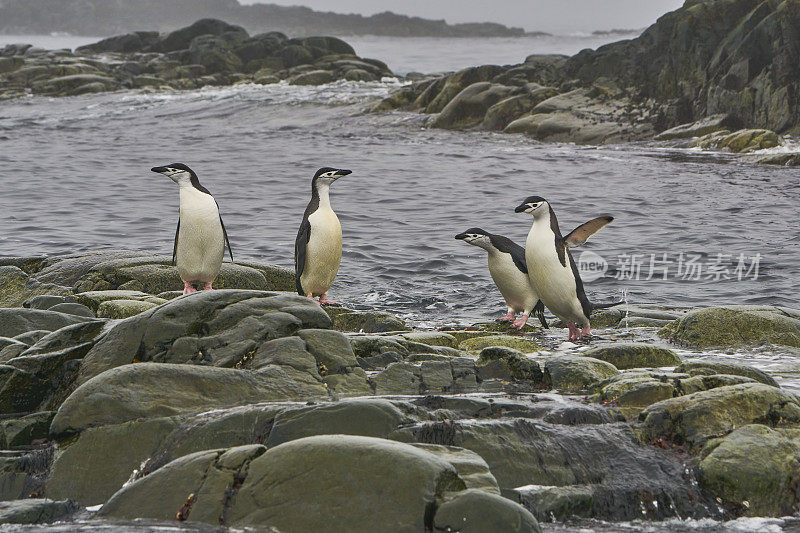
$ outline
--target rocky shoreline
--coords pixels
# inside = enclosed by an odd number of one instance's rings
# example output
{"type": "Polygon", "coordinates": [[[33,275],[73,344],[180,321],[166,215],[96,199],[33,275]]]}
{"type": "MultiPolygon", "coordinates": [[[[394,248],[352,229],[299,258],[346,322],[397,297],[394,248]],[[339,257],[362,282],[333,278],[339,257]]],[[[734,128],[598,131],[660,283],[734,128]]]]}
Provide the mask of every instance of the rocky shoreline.
{"type": "Polygon", "coordinates": [[[293,293],[293,273],[280,267],[256,263],[225,265],[215,290],[180,297],[181,281],[168,259],[143,252],[107,251],[59,257],[0,257],[0,524],[63,521],[120,524],[129,531],[155,531],[155,525],[181,522],[287,531],[323,530],[334,525],[338,531],[540,531],[539,523],[584,518],[612,520],[791,515],[798,510],[797,482],[800,463],[800,399],[761,370],[710,356],[685,357],[686,347],[699,352],[765,346],[794,354],[800,346],[800,311],[770,306],[727,306],[688,310],[647,307],[603,310],[591,318],[598,336],[585,346],[557,347],[552,338],[530,325],[521,335],[492,322],[422,332],[390,313],[320,306],[293,293]]]}
{"type": "Polygon", "coordinates": [[[0,50],[0,100],[32,94],[52,96],[69,96],[125,89],[194,89],[206,86],[220,86],[246,82],[269,84],[285,80],[294,85],[320,85],[338,80],[359,81],[376,81],[393,74],[382,61],[357,57],[351,45],[335,37],[309,37],[293,40],[278,31],[250,36],[243,28],[216,19],[203,19],[189,26],[167,34],[155,32],[137,32],[110,38],[76,49],[74,53],[68,50],[45,50],[26,45],[8,45],[0,50]]]}

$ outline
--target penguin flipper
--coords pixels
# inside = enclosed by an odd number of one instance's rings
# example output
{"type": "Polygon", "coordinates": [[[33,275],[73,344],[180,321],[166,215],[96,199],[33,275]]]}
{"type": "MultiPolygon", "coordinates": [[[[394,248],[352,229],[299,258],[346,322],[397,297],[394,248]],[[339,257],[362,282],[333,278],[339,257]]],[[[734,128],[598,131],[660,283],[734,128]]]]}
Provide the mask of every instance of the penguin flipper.
{"type": "Polygon", "coordinates": [[[535,314],[539,319],[544,329],[549,329],[549,325],[548,325],[544,315],[544,310],[545,308],[543,302],[540,300],[538,300],[533,310],[533,314],[535,314]]]}
{"type": "Polygon", "coordinates": [[[299,295],[306,296],[301,284],[301,277],[305,267],[307,246],[310,238],[311,229],[311,225],[308,219],[304,219],[299,229],[295,245],[295,274],[296,288],[299,295]]]}
{"type": "Polygon", "coordinates": [[[225,242],[231,259],[231,263],[235,262],[234,261],[232,253],[232,250],[227,232],[224,223],[223,223],[221,215],[220,216],[220,222],[222,229],[225,242]]]}
{"type": "Polygon", "coordinates": [[[179,238],[180,224],[180,218],[179,218],[175,235],[173,251],[172,264],[174,266],[176,265],[176,261],[178,242],[179,238]]]}
{"type": "Polygon", "coordinates": [[[602,216],[591,220],[577,227],[563,239],[567,247],[575,247],[583,245],[592,235],[614,220],[614,218],[610,216],[602,216]]]}

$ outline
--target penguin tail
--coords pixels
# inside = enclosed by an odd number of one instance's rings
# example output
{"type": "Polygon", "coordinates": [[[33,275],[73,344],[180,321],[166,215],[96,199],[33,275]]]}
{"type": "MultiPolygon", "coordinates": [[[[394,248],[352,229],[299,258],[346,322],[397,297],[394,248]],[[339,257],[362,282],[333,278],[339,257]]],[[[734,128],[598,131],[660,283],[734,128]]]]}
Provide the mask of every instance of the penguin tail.
{"type": "Polygon", "coordinates": [[[624,302],[626,301],[623,300],[615,302],[600,304],[592,304],[592,308],[593,310],[604,309],[620,305],[626,303],[624,302]]]}
{"type": "Polygon", "coordinates": [[[549,326],[545,318],[544,313],[545,308],[543,303],[540,299],[535,306],[533,310],[533,314],[534,314],[538,317],[544,329],[549,329],[549,326]]]}

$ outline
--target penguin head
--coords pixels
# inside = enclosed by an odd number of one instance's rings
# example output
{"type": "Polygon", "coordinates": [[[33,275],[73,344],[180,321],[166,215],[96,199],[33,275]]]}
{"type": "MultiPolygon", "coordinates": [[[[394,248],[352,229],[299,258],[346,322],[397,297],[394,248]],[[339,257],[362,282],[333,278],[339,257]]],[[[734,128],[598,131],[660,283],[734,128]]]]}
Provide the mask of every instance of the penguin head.
{"type": "Polygon", "coordinates": [[[325,185],[329,186],[338,179],[344,176],[351,174],[352,170],[339,169],[328,167],[323,167],[316,172],[312,181],[313,186],[317,187],[321,185],[325,185]]]}
{"type": "Polygon", "coordinates": [[[515,213],[522,213],[533,214],[534,216],[538,216],[542,213],[549,210],[549,205],[546,199],[539,196],[531,196],[522,201],[524,202],[515,208],[515,213]]]}
{"type": "Polygon", "coordinates": [[[167,165],[158,167],[154,167],[150,170],[168,177],[178,184],[185,183],[189,184],[192,180],[192,178],[197,179],[196,174],[186,165],[182,163],[172,163],[167,165]]]}
{"type": "Polygon", "coordinates": [[[462,240],[469,244],[486,249],[492,246],[490,234],[481,228],[471,228],[466,231],[455,236],[455,240],[462,240]]]}

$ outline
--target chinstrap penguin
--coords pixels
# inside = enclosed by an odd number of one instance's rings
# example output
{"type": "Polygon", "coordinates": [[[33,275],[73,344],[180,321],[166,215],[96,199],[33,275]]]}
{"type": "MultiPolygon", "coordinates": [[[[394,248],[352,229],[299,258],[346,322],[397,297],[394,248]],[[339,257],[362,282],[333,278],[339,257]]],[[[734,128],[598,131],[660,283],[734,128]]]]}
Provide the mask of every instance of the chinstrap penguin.
{"type": "Polygon", "coordinates": [[[487,251],[489,272],[494,282],[507,304],[507,314],[498,320],[511,323],[514,328],[521,329],[525,325],[531,313],[535,312],[543,326],[549,328],[543,314],[544,308],[529,280],[525,257],[525,252],[523,248],[504,236],[492,234],[480,228],[472,228],[455,236],[455,239],[460,240],[487,251]],[[519,319],[515,319],[517,313],[523,313],[519,319]]]}
{"type": "Polygon", "coordinates": [[[556,216],[551,206],[544,198],[537,196],[530,196],[514,212],[532,214],[534,219],[526,241],[525,254],[530,282],[545,306],[569,327],[569,340],[574,340],[591,335],[590,324],[590,316],[593,309],[599,309],[618,305],[622,302],[598,305],[592,304],[586,296],[578,269],[569,248],[583,244],[590,236],[613,220],[610,216],[598,217],[578,227],[565,237],[561,235],[556,216]]]}
{"type": "Polygon", "coordinates": [[[168,177],[179,185],[180,201],[179,219],[174,241],[173,256],[173,263],[177,268],[184,285],[183,295],[196,292],[192,282],[203,283],[203,290],[212,290],[212,283],[220,272],[226,245],[233,261],[232,249],[220,214],[218,205],[211,193],[201,185],[194,171],[183,163],[173,163],[165,166],[155,167],[150,170],[168,177]]]}
{"type": "Polygon", "coordinates": [[[336,304],[326,296],[338,272],[342,253],[342,235],[340,221],[331,207],[329,195],[330,187],[336,180],[353,172],[347,170],[325,167],[318,170],[312,179],[312,197],[304,213],[295,244],[295,280],[298,294],[311,298],[319,297],[319,304],[336,304]]]}

